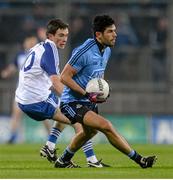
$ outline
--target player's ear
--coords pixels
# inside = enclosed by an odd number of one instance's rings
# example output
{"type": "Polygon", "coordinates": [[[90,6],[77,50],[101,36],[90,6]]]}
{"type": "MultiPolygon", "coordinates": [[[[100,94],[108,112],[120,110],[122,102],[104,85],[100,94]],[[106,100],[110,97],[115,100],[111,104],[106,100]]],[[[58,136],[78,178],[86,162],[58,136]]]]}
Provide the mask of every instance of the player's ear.
{"type": "Polygon", "coordinates": [[[96,37],[99,37],[97,38],[101,37],[102,33],[98,31],[95,32],[96,37]]]}
{"type": "Polygon", "coordinates": [[[53,40],[51,39],[55,36],[54,35],[50,33],[48,33],[47,37],[49,38],[47,39],[53,40]]]}

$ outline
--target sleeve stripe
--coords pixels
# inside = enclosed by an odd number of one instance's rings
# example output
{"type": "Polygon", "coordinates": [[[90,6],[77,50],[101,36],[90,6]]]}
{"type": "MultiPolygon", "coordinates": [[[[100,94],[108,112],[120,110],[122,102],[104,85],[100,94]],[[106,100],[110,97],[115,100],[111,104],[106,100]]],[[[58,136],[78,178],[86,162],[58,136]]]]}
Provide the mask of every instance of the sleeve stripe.
{"type": "Polygon", "coordinates": [[[50,44],[48,43],[44,43],[43,45],[45,49],[45,50],[41,58],[40,65],[43,70],[46,71],[49,76],[55,74],[57,74],[55,63],[56,60],[55,59],[54,53],[52,48],[50,44]]]}
{"type": "Polygon", "coordinates": [[[79,51],[70,59],[69,64],[73,65],[81,55],[82,55],[87,51],[94,45],[97,43],[93,40],[94,41],[91,41],[87,44],[79,51]]]}

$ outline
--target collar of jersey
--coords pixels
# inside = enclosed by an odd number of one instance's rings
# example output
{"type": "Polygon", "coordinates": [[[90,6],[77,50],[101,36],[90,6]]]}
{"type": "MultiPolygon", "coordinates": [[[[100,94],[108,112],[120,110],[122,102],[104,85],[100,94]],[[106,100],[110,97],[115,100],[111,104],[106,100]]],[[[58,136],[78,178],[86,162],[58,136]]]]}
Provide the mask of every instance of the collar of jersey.
{"type": "Polygon", "coordinates": [[[100,41],[99,43],[95,37],[94,40],[95,40],[101,54],[103,55],[105,47],[105,46],[100,43],[100,41]]]}

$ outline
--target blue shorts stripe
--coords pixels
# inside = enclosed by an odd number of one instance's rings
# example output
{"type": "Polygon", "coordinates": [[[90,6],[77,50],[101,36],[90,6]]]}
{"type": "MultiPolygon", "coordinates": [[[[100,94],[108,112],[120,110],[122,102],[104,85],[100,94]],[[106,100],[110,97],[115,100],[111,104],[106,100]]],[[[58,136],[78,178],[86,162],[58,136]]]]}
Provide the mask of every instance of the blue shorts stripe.
{"type": "Polygon", "coordinates": [[[66,109],[67,113],[71,115],[71,117],[74,117],[76,114],[74,110],[69,106],[67,106],[69,105],[65,106],[65,111],[66,109]]]}

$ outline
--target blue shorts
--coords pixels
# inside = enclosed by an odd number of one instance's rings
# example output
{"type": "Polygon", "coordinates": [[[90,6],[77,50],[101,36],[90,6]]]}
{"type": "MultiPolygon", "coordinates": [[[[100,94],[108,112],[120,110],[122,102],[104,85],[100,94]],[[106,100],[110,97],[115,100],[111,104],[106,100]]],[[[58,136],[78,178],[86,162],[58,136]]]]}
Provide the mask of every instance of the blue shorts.
{"type": "Polygon", "coordinates": [[[60,104],[60,99],[53,93],[51,93],[47,99],[48,100],[36,103],[30,104],[25,105],[18,103],[18,105],[22,111],[28,115],[28,116],[37,121],[42,121],[48,119],[52,119],[57,108],[59,108],[60,104]]]}
{"type": "Polygon", "coordinates": [[[81,123],[82,125],[83,123],[83,119],[85,115],[88,111],[93,111],[98,114],[98,108],[97,104],[89,102],[81,102],[77,101],[75,102],[65,103],[61,103],[61,107],[60,105],[61,111],[71,122],[73,124],[77,122],[81,123]]]}

